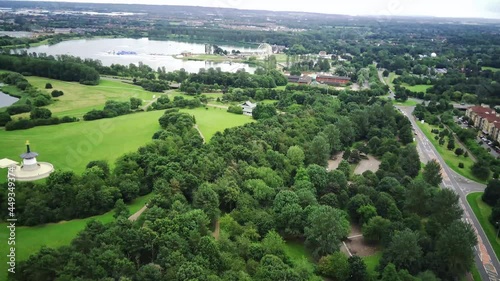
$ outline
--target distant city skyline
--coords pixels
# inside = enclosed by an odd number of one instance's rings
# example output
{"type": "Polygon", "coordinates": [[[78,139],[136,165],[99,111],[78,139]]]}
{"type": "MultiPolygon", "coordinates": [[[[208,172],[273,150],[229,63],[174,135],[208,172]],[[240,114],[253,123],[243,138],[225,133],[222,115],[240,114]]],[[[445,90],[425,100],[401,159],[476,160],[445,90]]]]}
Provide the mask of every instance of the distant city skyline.
{"type": "Polygon", "coordinates": [[[139,2],[135,0],[50,0],[50,2],[73,2],[96,3],[121,4],[143,4],[197,6],[227,8],[260,10],[279,11],[294,11],[331,14],[386,16],[420,16],[443,17],[470,18],[487,18],[500,19],[500,0],[462,0],[458,1],[448,0],[361,0],[318,2],[315,6],[313,3],[296,0],[281,1],[257,0],[249,1],[239,0],[144,0],[139,2]]]}

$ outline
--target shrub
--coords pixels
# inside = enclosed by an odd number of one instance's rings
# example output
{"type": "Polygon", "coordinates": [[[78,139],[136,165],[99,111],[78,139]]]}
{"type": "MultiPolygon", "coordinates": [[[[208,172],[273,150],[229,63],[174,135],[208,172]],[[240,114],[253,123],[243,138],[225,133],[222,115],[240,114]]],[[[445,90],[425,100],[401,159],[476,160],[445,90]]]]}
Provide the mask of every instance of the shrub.
{"type": "Polygon", "coordinates": [[[13,105],[9,106],[6,110],[8,114],[13,115],[29,112],[33,109],[32,108],[30,105],[26,104],[22,105],[13,105]]]}
{"type": "Polygon", "coordinates": [[[52,114],[50,110],[45,108],[35,108],[31,111],[30,118],[31,119],[50,119],[52,114]]]}
{"type": "Polygon", "coordinates": [[[45,88],[46,89],[52,89],[53,87],[51,83],[46,83],[45,88]]]}
{"type": "Polygon", "coordinates": [[[0,126],[5,126],[8,122],[12,120],[8,112],[0,112],[0,126]]]}
{"type": "Polygon", "coordinates": [[[464,167],[464,163],[460,162],[458,165],[459,168],[463,169],[464,167]]]}
{"type": "Polygon", "coordinates": [[[55,98],[60,96],[64,95],[63,91],[55,90],[53,90],[51,94],[51,96],[55,98]]]}
{"type": "Polygon", "coordinates": [[[229,107],[227,111],[228,112],[236,114],[243,114],[243,110],[241,106],[236,106],[233,105],[229,106],[229,107]]]}

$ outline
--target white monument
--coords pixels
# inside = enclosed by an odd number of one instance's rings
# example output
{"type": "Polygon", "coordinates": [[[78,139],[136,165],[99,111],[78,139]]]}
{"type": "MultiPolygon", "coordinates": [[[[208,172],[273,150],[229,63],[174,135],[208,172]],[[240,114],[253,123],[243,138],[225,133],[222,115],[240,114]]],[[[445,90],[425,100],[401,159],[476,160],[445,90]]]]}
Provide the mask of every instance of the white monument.
{"type": "Polygon", "coordinates": [[[9,168],[14,176],[16,180],[21,181],[32,181],[42,179],[47,177],[55,170],[52,164],[45,162],[38,162],[36,158],[38,155],[38,153],[31,151],[29,141],[26,141],[26,153],[21,154],[20,156],[23,160],[21,165],[14,161],[6,158],[0,160],[0,168],[9,168]]]}

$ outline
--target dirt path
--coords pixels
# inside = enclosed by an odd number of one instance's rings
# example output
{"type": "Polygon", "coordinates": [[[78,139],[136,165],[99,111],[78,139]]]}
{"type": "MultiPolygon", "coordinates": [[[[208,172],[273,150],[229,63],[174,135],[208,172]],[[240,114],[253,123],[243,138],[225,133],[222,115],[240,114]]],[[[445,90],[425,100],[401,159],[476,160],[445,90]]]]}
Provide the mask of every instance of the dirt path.
{"type": "Polygon", "coordinates": [[[145,206],[138,211],[129,217],[128,219],[133,222],[137,220],[142,214],[143,212],[147,210],[147,206],[145,206]]]}
{"type": "Polygon", "coordinates": [[[203,139],[203,143],[206,143],[206,140],[204,136],[199,128],[197,124],[195,124],[194,127],[199,133],[202,139],[203,139]]]}
{"type": "Polygon", "coordinates": [[[343,159],[343,155],[344,151],[333,156],[332,159],[328,160],[328,164],[327,171],[332,171],[338,168],[338,167],[340,163],[343,159]]]}
{"type": "Polygon", "coordinates": [[[212,234],[215,239],[216,240],[218,241],[220,237],[220,224],[218,219],[215,224],[215,228],[213,233],[212,234]]]}
{"type": "Polygon", "coordinates": [[[354,172],[354,173],[359,175],[366,171],[370,170],[370,171],[374,172],[378,171],[381,162],[370,155],[368,155],[368,160],[361,160],[359,164],[356,168],[354,172]]]}

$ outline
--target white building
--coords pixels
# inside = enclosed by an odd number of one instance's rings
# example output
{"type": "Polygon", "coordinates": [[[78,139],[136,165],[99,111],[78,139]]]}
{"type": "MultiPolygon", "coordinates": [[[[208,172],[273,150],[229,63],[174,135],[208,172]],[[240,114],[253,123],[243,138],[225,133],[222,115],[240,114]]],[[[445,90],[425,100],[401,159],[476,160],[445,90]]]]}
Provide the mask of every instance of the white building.
{"type": "Polygon", "coordinates": [[[243,114],[251,116],[254,108],[258,105],[249,101],[246,101],[246,102],[240,105],[241,106],[243,110],[243,114]]]}

